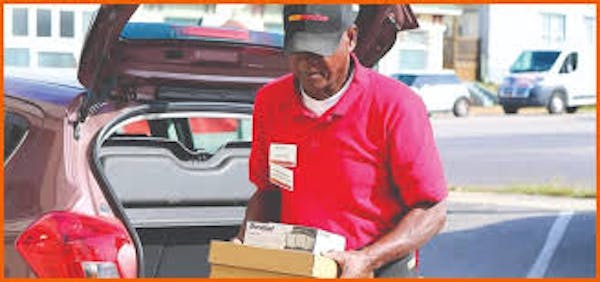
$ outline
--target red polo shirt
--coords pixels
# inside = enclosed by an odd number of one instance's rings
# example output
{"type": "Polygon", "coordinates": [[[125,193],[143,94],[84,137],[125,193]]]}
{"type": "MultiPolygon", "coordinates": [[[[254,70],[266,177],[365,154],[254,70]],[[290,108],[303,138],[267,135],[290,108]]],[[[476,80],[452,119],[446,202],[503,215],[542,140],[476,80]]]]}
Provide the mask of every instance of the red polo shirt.
{"type": "Polygon", "coordinates": [[[441,163],[426,110],[420,98],[404,84],[363,67],[353,55],[355,73],[348,90],[337,104],[318,118],[303,105],[301,96],[290,73],[264,86],[257,94],[254,111],[252,151],[250,157],[250,180],[260,189],[280,189],[282,194],[281,222],[311,226],[346,236],[348,249],[357,249],[372,243],[391,230],[408,210],[420,203],[438,202],[447,196],[446,184],[441,163]],[[293,176],[293,190],[280,188],[269,180],[269,149],[272,144],[293,144],[296,148],[296,166],[288,168],[293,176]]]}

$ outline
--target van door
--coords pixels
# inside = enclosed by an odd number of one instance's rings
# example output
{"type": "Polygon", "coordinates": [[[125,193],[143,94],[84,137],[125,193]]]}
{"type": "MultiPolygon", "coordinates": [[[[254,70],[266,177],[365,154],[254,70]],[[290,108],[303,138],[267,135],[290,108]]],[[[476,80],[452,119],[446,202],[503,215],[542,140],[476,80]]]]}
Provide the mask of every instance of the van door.
{"type": "Polygon", "coordinates": [[[581,60],[579,52],[571,52],[565,57],[559,70],[558,80],[557,82],[565,88],[567,96],[567,106],[574,106],[582,104],[582,99],[585,99],[587,95],[589,99],[591,90],[589,85],[587,76],[590,75],[582,68],[581,60]]]}

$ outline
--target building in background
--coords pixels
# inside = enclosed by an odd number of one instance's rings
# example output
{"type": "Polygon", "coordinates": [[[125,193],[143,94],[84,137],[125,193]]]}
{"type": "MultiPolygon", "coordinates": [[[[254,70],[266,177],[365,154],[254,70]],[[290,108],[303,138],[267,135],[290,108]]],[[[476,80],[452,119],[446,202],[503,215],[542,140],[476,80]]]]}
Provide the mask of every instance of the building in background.
{"type": "MultiPolygon", "coordinates": [[[[596,52],[596,14],[594,5],[536,4],[463,5],[415,4],[411,6],[419,21],[419,29],[399,33],[396,44],[377,65],[378,71],[387,75],[404,71],[439,71],[443,69],[454,69],[461,80],[472,81],[477,80],[499,82],[522,49],[539,48],[558,48],[568,46],[586,47],[596,52]]],[[[12,4],[4,6],[4,66],[11,68],[56,69],[76,69],[84,37],[98,5],[82,4],[63,5],[49,4],[12,4]]],[[[277,4],[147,4],[140,7],[131,20],[141,22],[164,22],[176,24],[229,27],[283,33],[281,13],[284,6],[277,4]]]]}
{"type": "Polygon", "coordinates": [[[450,23],[457,20],[463,12],[461,5],[434,5],[416,4],[410,6],[417,17],[420,26],[418,29],[402,32],[398,34],[397,41],[390,51],[382,58],[377,67],[380,72],[384,74],[391,74],[406,71],[440,71],[445,67],[444,62],[444,47],[446,34],[451,31],[448,27],[450,23]]]}
{"type": "Polygon", "coordinates": [[[462,11],[461,15],[454,17],[448,17],[446,23],[447,29],[444,35],[444,68],[449,69],[454,69],[459,77],[464,81],[475,81],[480,79],[479,73],[480,57],[479,13],[482,5],[472,5],[460,5],[462,11]]]}
{"type": "Polygon", "coordinates": [[[544,49],[571,48],[588,49],[594,55],[596,51],[596,5],[574,4],[570,5],[562,4],[499,4],[497,5],[479,5],[478,25],[474,19],[469,19],[462,23],[465,28],[475,25],[479,26],[479,34],[481,39],[480,50],[480,70],[481,80],[497,83],[507,74],[510,67],[521,51],[528,49],[544,49]]]}
{"type": "Polygon", "coordinates": [[[38,5],[20,4],[4,5],[4,66],[11,68],[48,69],[76,69],[85,34],[99,5],[70,5],[42,4],[38,5]]]}

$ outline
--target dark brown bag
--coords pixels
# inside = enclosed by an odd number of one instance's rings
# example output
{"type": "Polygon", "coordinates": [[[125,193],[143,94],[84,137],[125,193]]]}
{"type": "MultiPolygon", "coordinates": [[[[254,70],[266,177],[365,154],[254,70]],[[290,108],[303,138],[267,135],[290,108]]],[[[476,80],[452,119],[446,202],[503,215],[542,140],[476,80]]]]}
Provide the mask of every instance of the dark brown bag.
{"type": "Polygon", "coordinates": [[[361,5],[357,16],[356,23],[359,28],[358,35],[357,44],[355,52],[360,61],[364,66],[371,67],[377,63],[391,48],[395,44],[397,33],[400,31],[418,28],[418,23],[416,17],[408,4],[395,4],[391,5],[361,5]]]}

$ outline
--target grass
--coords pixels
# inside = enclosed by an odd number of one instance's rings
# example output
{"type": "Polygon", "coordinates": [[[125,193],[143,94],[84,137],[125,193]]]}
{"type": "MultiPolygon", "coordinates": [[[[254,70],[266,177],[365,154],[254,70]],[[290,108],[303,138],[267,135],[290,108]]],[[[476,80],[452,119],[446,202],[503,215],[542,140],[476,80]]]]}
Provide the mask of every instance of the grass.
{"type": "Polygon", "coordinates": [[[474,192],[484,192],[503,193],[550,196],[580,198],[596,198],[596,190],[562,186],[557,184],[536,184],[532,185],[516,185],[500,187],[492,187],[450,186],[449,191],[474,192]]]}
{"type": "Polygon", "coordinates": [[[578,112],[596,112],[596,105],[589,105],[585,106],[582,106],[578,108],[578,112]]]}
{"type": "Polygon", "coordinates": [[[499,85],[491,82],[484,82],[478,81],[479,84],[486,89],[492,93],[497,93],[499,88],[499,85]]]}

